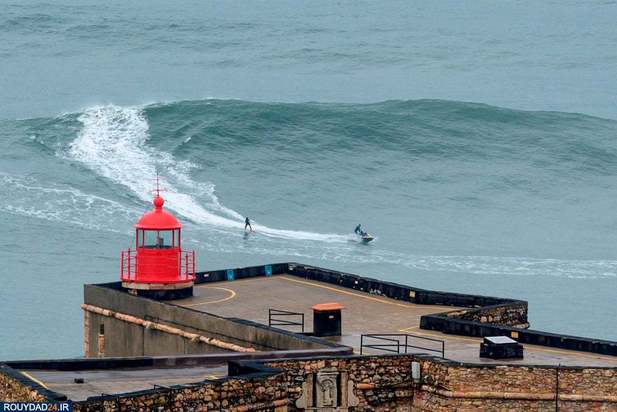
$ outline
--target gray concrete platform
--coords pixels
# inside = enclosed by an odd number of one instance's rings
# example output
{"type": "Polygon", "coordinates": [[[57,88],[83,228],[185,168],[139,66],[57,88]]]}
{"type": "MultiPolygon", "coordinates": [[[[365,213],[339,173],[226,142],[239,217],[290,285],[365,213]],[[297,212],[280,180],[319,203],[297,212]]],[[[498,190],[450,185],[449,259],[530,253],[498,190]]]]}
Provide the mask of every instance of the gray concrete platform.
{"type": "MultiPolygon", "coordinates": [[[[268,308],[305,313],[305,331],[313,331],[312,306],[316,304],[336,302],[344,306],[342,318],[343,335],[330,340],[355,348],[357,354],[360,350],[360,335],[370,333],[410,334],[415,336],[443,340],[445,344],[445,357],[452,360],[486,364],[498,363],[555,366],[559,364],[566,366],[617,366],[617,357],[599,355],[525,344],[525,358],[521,360],[507,360],[496,361],[479,358],[479,346],[481,339],[449,335],[419,329],[421,315],[457,310],[461,308],[449,306],[419,305],[289,275],[279,275],[271,277],[261,277],[224,282],[208,283],[195,286],[193,297],[169,302],[177,305],[225,317],[245,319],[268,325],[268,308]]],[[[116,394],[151,389],[156,385],[168,386],[192,383],[224,377],[227,373],[227,365],[217,365],[188,366],[70,371],[46,370],[24,370],[24,374],[48,389],[67,395],[70,399],[77,401],[104,394],[116,394]],[[83,384],[74,383],[75,378],[85,379],[83,384]]],[[[442,349],[440,343],[410,337],[408,344],[436,350],[442,349]]],[[[439,354],[422,349],[409,348],[408,353],[439,354]]],[[[371,349],[364,349],[366,354],[385,353],[371,349]]],[[[279,327],[299,333],[299,327],[279,327]]]]}
{"type": "MultiPolygon", "coordinates": [[[[307,280],[287,275],[272,276],[196,285],[193,297],[171,302],[182,306],[227,317],[235,317],[268,324],[268,308],[304,313],[306,331],[312,331],[312,306],[319,303],[337,302],[343,305],[343,336],[334,340],[354,348],[359,353],[361,334],[372,333],[406,333],[445,341],[445,357],[453,360],[488,364],[497,363],[548,365],[593,366],[617,366],[617,357],[608,356],[530,345],[525,345],[525,358],[521,360],[495,361],[479,358],[479,346],[481,339],[448,335],[442,333],[423,330],[419,328],[421,315],[461,309],[453,306],[419,305],[361,292],[320,282],[307,280]]],[[[413,345],[438,349],[440,344],[419,339],[408,341],[413,345]]],[[[286,327],[291,331],[299,331],[298,327],[286,327]]],[[[413,352],[437,353],[413,349],[413,352]]]]}
{"type": "Polygon", "coordinates": [[[156,385],[170,386],[220,378],[227,375],[227,365],[219,365],[217,366],[169,368],[142,368],[99,370],[71,371],[43,370],[29,370],[21,372],[47,389],[64,394],[73,401],[78,401],[103,394],[117,394],[142,390],[151,389],[156,385]],[[84,383],[80,384],[74,382],[75,377],[84,379],[84,383]]]}

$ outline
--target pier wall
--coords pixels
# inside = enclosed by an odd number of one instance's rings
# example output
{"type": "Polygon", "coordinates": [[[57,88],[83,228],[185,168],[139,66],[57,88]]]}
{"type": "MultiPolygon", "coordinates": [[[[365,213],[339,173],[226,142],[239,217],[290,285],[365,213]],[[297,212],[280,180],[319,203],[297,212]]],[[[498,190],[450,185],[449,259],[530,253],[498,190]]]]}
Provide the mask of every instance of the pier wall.
{"type": "MultiPolygon", "coordinates": [[[[266,367],[283,371],[288,390],[289,410],[305,410],[310,409],[325,410],[321,393],[328,389],[324,382],[324,376],[332,376],[337,386],[337,397],[334,406],[343,409],[350,408],[357,411],[403,411],[408,409],[413,397],[413,389],[411,383],[411,363],[415,359],[413,355],[399,355],[395,356],[353,356],[345,358],[325,358],[273,361],[262,363],[266,367]]],[[[242,364],[230,366],[230,374],[242,371],[242,364]]],[[[258,364],[252,363],[253,369],[258,364]]]]}
{"type": "Polygon", "coordinates": [[[446,314],[448,318],[454,318],[476,322],[507,326],[520,329],[526,329],[530,326],[527,320],[527,306],[526,302],[517,301],[513,302],[488,306],[480,308],[464,310],[453,312],[449,312],[446,314]]]}
{"type": "Polygon", "coordinates": [[[125,292],[117,282],[103,285],[85,285],[84,293],[84,355],[90,357],[149,356],[235,352],[318,349],[339,346],[323,340],[291,333],[242,319],[230,319],[194,310],[169,303],[131,295],[125,292]]]}
{"type": "Polygon", "coordinates": [[[287,411],[288,398],[285,386],[284,375],[260,372],[240,377],[231,378],[215,381],[205,381],[193,384],[176,386],[169,389],[164,388],[114,396],[102,396],[79,402],[73,404],[75,412],[108,412],[131,411],[170,411],[177,412],[194,410],[267,411],[280,412],[287,411]]]}
{"type": "Polygon", "coordinates": [[[390,298],[419,304],[463,307],[468,309],[421,316],[420,328],[456,335],[478,337],[501,335],[507,335],[522,343],[617,356],[617,342],[591,338],[565,335],[529,329],[528,316],[528,302],[521,300],[487,296],[428,290],[348,273],[292,262],[238,268],[217,270],[197,273],[196,283],[223,282],[246,278],[284,274],[326,283],[390,298]]]}
{"type": "MultiPolygon", "coordinates": [[[[255,361],[233,361],[229,363],[229,376],[222,379],[128,393],[92,397],[87,400],[73,403],[76,411],[102,411],[106,412],[147,410],[178,411],[205,406],[209,410],[231,409],[236,410],[285,411],[318,410],[334,406],[340,411],[351,409],[358,411],[471,411],[518,410],[541,411],[558,409],[563,411],[600,410],[606,411],[617,410],[617,368],[564,367],[509,365],[492,365],[461,363],[423,355],[353,356],[320,357],[255,361]],[[413,380],[412,370],[414,362],[420,365],[419,379],[413,380]]],[[[7,396],[3,388],[19,388],[12,396],[12,400],[49,400],[40,386],[19,377],[20,373],[4,365],[0,371],[0,394],[7,396]]]]}
{"type": "Polygon", "coordinates": [[[487,365],[459,363],[441,359],[419,358],[422,372],[422,383],[416,386],[414,405],[423,411],[456,410],[488,410],[537,411],[554,410],[569,411],[596,410],[617,410],[617,368],[496,365],[487,365]]]}
{"type": "MultiPolygon", "coordinates": [[[[617,356],[617,342],[585,337],[573,336],[529,329],[528,316],[528,303],[522,300],[438,291],[433,291],[313,266],[293,262],[260,266],[232,269],[237,278],[286,274],[310,280],[323,282],[376,295],[419,304],[464,307],[468,309],[421,316],[420,328],[456,335],[478,337],[506,335],[522,343],[608,355],[617,356]]],[[[200,282],[225,281],[228,269],[209,272],[200,272],[200,282]]]]}
{"type": "Polygon", "coordinates": [[[325,369],[335,369],[352,383],[357,401],[356,411],[384,411],[388,410],[409,411],[412,404],[414,411],[466,411],[523,410],[538,411],[553,410],[557,404],[562,411],[600,410],[617,410],[617,368],[550,367],[534,366],[465,364],[421,355],[395,355],[391,356],[358,357],[265,362],[265,366],[285,371],[288,387],[292,389],[289,394],[291,409],[301,397],[300,393],[305,393],[311,375],[317,375],[325,369]],[[421,378],[415,381],[411,378],[412,362],[420,363],[421,378]]]}
{"type": "Polygon", "coordinates": [[[199,272],[196,275],[195,283],[200,284],[213,282],[217,282],[242,279],[263,276],[269,276],[288,273],[289,263],[274,263],[272,264],[238,268],[229,268],[225,269],[199,272]]]}
{"type": "Polygon", "coordinates": [[[0,368],[0,401],[46,401],[45,397],[40,394],[37,390],[26,385],[22,382],[13,374],[9,374],[7,368],[0,368]]]}
{"type": "Polygon", "coordinates": [[[420,328],[456,335],[478,337],[501,335],[509,336],[522,343],[617,356],[617,342],[591,338],[565,335],[529,329],[528,316],[528,306],[527,301],[487,296],[428,290],[348,273],[292,262],[238,268],[217,270],[197,273],[196,283],[226,282],[245,278],[286,274],[310,280],[323,282],[376,295],[418,304],[463,307],[468,309],[421,316],[420,328]]]}
{"type": "Polygon", "coordinates": [[[486,296],[427,290],[385,281],[327,269],[294,263],[289,263],[289,274],[307,279],[324,282],[377,295],[418,304],[429,305],[452,306],[471,308],[468,310],[452,312],[447,312],[447,318],[454,318],[483,323],[520,328],[525,328],[529,326],[527,317],[528,313],[528,305],[526,301],[486,296]]]}
{"type": "Polygon", "coordinates": [[[421,316],[420,328],[443,332],[447,334],[478,337],[493,336],[509,336],[521,343],[537,345],[607,355],[617,356],[617,342],[598,339],[560,334],[495,324],[485,323],[481,321],[467,320],[453,316],[448,313],[442,313],[421,316]]]}
{"type": "Polygon", "coordinates": [[[0,364],[0,401],[9,402],[34,402],[57,401],[63,401],[67,398],[63,395],[48,390],[27,376],[5,364],[0,364]]]}

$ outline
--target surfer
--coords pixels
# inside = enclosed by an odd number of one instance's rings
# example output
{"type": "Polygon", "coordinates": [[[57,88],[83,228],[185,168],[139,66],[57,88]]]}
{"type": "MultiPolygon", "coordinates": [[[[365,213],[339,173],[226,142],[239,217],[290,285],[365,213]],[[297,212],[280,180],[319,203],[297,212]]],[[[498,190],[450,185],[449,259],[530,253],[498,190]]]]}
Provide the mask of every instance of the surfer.
{"type": "Polygon", "coordinates": [[[248,217],[246,217],[245,220],[245,232],[247,229],[247,227],[250,228],[251,233],[253,231],[250,221],[248,217]]]}

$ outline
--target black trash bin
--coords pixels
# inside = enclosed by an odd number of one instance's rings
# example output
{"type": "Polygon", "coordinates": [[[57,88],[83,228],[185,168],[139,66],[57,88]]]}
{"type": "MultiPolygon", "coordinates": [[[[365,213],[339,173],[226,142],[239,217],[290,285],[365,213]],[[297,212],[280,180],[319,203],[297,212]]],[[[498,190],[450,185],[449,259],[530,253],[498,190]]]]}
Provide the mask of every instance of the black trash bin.
{"type": "Polygon", "coordinates": [[[342,329],[342,312],[343,306],[338,303],[325,303],[321,304],[313,305],[313,321],[314,335],[319,337],[328,336],[340,336],[342,329]]]}

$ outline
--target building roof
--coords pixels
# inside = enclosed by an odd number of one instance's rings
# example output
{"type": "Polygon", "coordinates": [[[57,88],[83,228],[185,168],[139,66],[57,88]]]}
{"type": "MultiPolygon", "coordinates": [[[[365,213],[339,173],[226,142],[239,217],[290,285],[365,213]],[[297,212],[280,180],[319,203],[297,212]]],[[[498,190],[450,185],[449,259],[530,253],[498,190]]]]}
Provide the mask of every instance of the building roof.
{"type": "Polygon", "coordinates": [[[177,229],[181,228],[182,226],[175,216],[163,209],[164,200],[159,194],[153,199],[154,208],[153,210],[144,214],[135,227],[139,229],[158,229],[160,230],[177,229]]]}

